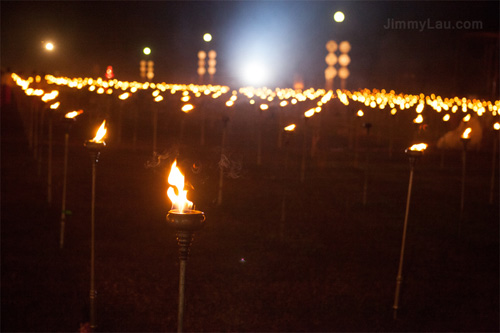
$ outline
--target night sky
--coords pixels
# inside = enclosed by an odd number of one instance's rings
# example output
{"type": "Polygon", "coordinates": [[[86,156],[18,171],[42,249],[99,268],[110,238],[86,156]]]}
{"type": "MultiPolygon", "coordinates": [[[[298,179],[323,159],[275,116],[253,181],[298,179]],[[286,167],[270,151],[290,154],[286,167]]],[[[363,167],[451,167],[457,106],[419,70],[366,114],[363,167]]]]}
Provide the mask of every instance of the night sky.
{"type": "Polygon", "coordinates": [[[498,98],[498,65],[499,1],[452,2],[366,1],[337,2],[329,1],[159,1],[144,2],[124,1],[51,1],[45,2],[1,1],[1,64],[4,69],[30,74],[34,71],[54,73],[67,76],[103,76],[107,66],[112,65],[117,79],[139,80],[139,63],[144,57],[141,50],[147,45],[153,50],[149,58],[155,62],[155,82],[188,83],[197,81],[197,52],[202,49],[213,49],[217,51],[217,71],[214,82],[236,87],[251,84],[241,74],[250,63],[258,63],[266,69],[267,78],[258,83],[272,87],[291,87],[296,76],[302,77],[306,87],[324,87],[325,43],[331,39],[338,41],[347,40],[352,44],[350,73],[346,88],[353,89],[367,88],[390,89],[410,93],[433,93],[466,95],[491,99],[498,98]],[[415,22],[431,24],[426,29],[386,28],[391,21],[415,22]],[[480,22],[480,28],[463,29],[437,28],[438,20],[454,25],[458,22],[480,22]],[[55,42],[56,50],[50,54],[43,49],[42,40],[55,42]],[[339,10],[345,12],[346,18],[342,23],[333,22],[333,14],[339,10]],[[206,31],[214,36],[209,45],[201,39],[206,31]]]}

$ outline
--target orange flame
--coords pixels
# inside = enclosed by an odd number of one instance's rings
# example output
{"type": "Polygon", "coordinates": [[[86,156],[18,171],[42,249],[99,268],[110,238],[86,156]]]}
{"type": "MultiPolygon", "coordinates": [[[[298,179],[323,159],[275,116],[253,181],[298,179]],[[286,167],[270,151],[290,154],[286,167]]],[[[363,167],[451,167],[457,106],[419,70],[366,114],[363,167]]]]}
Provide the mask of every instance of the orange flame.
{"type": "Polygon", "coordinates": [[[414,151],[424,151],[427,147],[428,145],[425,143],[418,143],[420,144],[415,144],[410,147],[409,150],[414,151]]]}
{"type": "Polygon", "coordinates": [[[464,131],[462,135],[463,140],[464,139],[468,139],[470,134],[472,130],[470,127],[465,130],[464,131]]]}
{"type": "Polygon", "coordinates": [[[96,133],[96,136],[90,141],[99,143],[103,142],[102,140],[106,134],[107,130],[105,126],[106,120],[104,120],[99,128],[96,133]]]}
{"type": "Polygon", "coordinates": [[[183,105],[181,109],[183,112],[187,113],[195,108],[194,107],[192,104],[186,104],[184,105],[183,105]]]}
{"type": "Polygon", "coordinates": [[[172,203],[172,210],[176,210],[181,213],[185,212],[192,209],[193,203],[187,199],[187,190],[184,190],[184,177],[178,168],[175,160],[174,159],[168,178],[168,183],[173,186],[170,186],[167,191],[167,195],[172,203]],[[174,186],[177,190],[177,195],[174,188],[174,186]]]}
{"type": "Polygon", "coordinates": [[[288,132],[293,131],[294,131],[296,127],[296,125],[294,124],[292,124],[287,126],[283,129],[286,131],[290,131],[288,132]]]}
{"type": "Polygon", "coordinates": [[[71,119],[74,118],[83,113],[83,110],[78,110],[80,111],[72,111],[65,114],[65,118],[71,119]]]}

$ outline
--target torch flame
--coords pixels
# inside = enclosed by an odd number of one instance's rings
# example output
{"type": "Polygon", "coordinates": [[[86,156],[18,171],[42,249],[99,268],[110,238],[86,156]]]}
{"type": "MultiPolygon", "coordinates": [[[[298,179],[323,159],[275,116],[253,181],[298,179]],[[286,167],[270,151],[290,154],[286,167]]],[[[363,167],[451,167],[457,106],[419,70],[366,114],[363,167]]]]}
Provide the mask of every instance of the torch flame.
{"type": "Polygon", "coordinates": [[[168,178],[168,183],[176,188],[178,195],[172,186],[168,187],[167,193],[168,197],[172,203],[172,210],[178,210],[181,214],[188,210],[191,210],[193,206],[193,203],[187,199],[187,190],[184,190],[184,177],[178,168],[176,164],[176,160],[174,160],[168,178]]]}
{"type": "Polygon", "coordinates": [[[283,129],[286,131],[294,131],[294,130],[296,126],[295,124],[292,124],[287,126],[283,129]]]}
{"type": "Polygon", "coordinates": [[[103,138],[106,134],[107,130],[105,126],[106,120],[104,120],[99,128],[96,133],[96,136],[90,141],[95,142],[99,142],[97,143],[103,142],[102,140],[103,138]]]}
{"type": "Polygon", "coordinates": [[[308,118],[312,117],[314,115],[315,111],[315,109],[313,108],[308,110],[304,113],[304,115],[307,119],[308,118]]]}
{"type": "Polygon", "coordinates": [[[78,111],[72,111],[65,114],[65,118],[71,119],[74,118],[84,112],[82,111],[84,110],[80,110],[78,111]]]}
{"type": "Polygon", "coordinates": [[[420,144],[415,144],[410,147],[409,150],[414,151],[422,151],[426,149],[428,145],[425,143],[418,143],[420,144]]]}
{"type": "Polygon", "coordinates": [[[183,105],[181,109],[183,112],[187,113],[195,108],[194,107],[192,104],[186,104],[184,105],[183,105]]]}
{"type": "Polygon", "coordinates": [[[470,127],[468,128],[463,132],[462,137],[462,138],[467,139],[468,139],[470,134],[472,130],[470,127]]]}

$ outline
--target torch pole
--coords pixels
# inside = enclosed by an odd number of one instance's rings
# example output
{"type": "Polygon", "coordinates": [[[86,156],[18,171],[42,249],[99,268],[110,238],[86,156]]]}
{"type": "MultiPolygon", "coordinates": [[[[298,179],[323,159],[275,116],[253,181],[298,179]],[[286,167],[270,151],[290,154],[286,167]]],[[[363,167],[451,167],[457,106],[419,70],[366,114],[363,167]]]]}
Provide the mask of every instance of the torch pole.
{"type": "Polygon", "coordinates": [[[184,302],[185,298],[184,294],[185,288],[185,273],[187,260],[180,260],[179,284],[179,291],[178,312],[178,325],[177,332],[183,332],[183,328],[184,308],[184,302]]]}
{"type": "Polygon", "coordinates": [[[462,144],[463,142],[462,159],[462,168],[461,189],[460,210],[460,216],[458,224],[458,234],[460,237],[461,229],[461,222],[463,218],[464,206],[465,189],[466,169],[467,147],[467,145],[470,140],[470,138],[461,138],[462,144]]]}
{"type": "Polygon", "coordinates": [[[91,246],[90,267],[90,324],[92,330],[96,327],[95,308],[96,291],[95,290],[95,189],[96,169],[96,165],[98,153],[93,152],[92,154],[92,183],[91,206],[91,241],[90,248],[91,246]]]}
{"type": "Polygon", "coordinates": [[[258,143],[257,150],[257,165],[260,166],[261,166],[262,162],[262,132],[261,128],[262,124],[262,110],[260,109],[259,108],[258,125],[257,132],[258,130],[257,136],[258,134],[257,141],[257,145],[258,143]]]}
{"type": "Polygon", "coordinates": [[[153,106],[153,154],[156,153],[157,147],[157,136],[158,118],[158,108],[157,106],[153,106]]]}
{"type": "Polygon", "coordinates": [[[282,132],[285,136],[284,146],[285,152],[284,168],[283,177],[283,193],[281,207],[280,227],[279,234],[280,240],[283,241],[284,239],[284,235],[286,216],[286,208],[287,186],[288,167],[289,153],[289,147],[288,149],[289,141],[288,132],[282,132]]]}
{"type": "Polygon", "coordinates": [[[368,177],[368,162],[370,149],[369,132],[371,127],[371,123],[364,123],[363,126],[366,130],[366,136],[367,140],[365,156],[364,180],[362,201],[364,207],[365,205],[366,207],[367,199],[368,177]]]}
{"type": "Polygon", "coordinates": [[[52,112],[49,113],[48,128],[48,147],[47,176],[47,202],[50,206],[52,202],[52,131],[52,112]]]}
{"type": "Polygon", "coordinates": [[[192,210],[185,213],[180,213],[177,211],[170,211],[167,215],[167,220],[171,226],[177,230],[176,235],[177,241],[179,248],[179,261],[180,265],[179,274],[179,289],[178,312],[178,321],[177,332],[183,332],[183,323],[185,303],[185,274],[187,261],[189,253],[194,237],[194,231],[198,230],[204,225],[205,217],[204,213],[200,211],[192,210]]]}
{"type": "Polygon", "coordinates": [[[67,176],[68,154],[68,149],[69,133],[68,130],[65,134],[64,147],[64,153],[63,172],[63,176],[62,199],[61,216],[60,235],[60,248],[61,250],[64,246],[65,223],[66,221],[66,200],[67,180],[67,176]]]}
{"type": "Polygon", "coordinates": [[[105,148],[105,143],[103,142],[87,141],[85,144],[86,148],[89,150],[92,161],[92,173],[91,196],[91,229],[90,252],[90,294],[89,292],[90,300],[90,326],[93,331],[96,327],[96,312],[95,305],[96,297],[97,293],[95,289],[95,193],[96,171],[96,165],[98,161],[101,149],[105,148]]]}
{"type": "Polygon", "coordinates": [[[393,317],[395,321],[397,318],[397,313],[399,306],[400,291],[403,278],[402,276],[404,257],[406,239],[408,220],[412,187],[414,168],[417,156],[410,155],[409,159],[410,163],[410,173],[408,191],[407,195],[406,208],[403,228],[402,241],[400,253],[399,265],[398,270],[396,281],[396,285],[394,302],[393,307],[393,317]]]}
{"type": "Polygon", "coordinates": [[[302,184],[305,180],[306,163],[307,151],[307,128],[308,130],[307,121],[308,117],[304,117],[304,128],[302,154],[301,166],[300,181],[302,184]]]}
{"type": "Polygon", "coordinates": [[[224,172],[223,157],[224,159],[226,137],[227,133],[227,124],[229,120],[229,118],[225,116],[223,118],[223,127],[221,145],[221,158],[219,164],[219,180],[218,193],[217,204],[219,207],[222,203],[223,180],[224,172]]]}
{"type": "MultiPolygon", "coordinates": [[[[499,137],[498,135],[495,135],[493,143],[492,162],[491,182],[490,183],[489,204],[492,205],[493,203],[494,196],[495,180],[495,176],[496,156],[497,148],[499,137]]],[[[499,131],[494,131],[497,132],[499,131]]]]}

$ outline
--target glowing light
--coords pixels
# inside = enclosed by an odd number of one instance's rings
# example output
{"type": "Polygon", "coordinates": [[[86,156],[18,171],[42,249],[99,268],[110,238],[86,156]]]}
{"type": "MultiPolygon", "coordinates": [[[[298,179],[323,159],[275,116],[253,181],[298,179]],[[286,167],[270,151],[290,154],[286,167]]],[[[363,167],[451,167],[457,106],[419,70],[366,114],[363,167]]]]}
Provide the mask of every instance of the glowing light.
{"type": "Polygon", "coordinates": [[[470,134],[472,130],[469,126],[469,128],[465,129],[461,137],[464,139],[468,139],[470,136],[470,134]]]}
{"type": "Polygon", "coordinates": [[[129,99],[130,93],[126,92],[122,94],[121,94],[118,96],[120,100],[126,100],[128,97],[129,99]]]}
{"type": "Polygon", "coordinates": [[[309,110],[307,110],[304,114],[304,116],[307,118],[309,118],[313,116],[315,112],[315,109],[313,108],[309,110]]]}
{"type": "Polygon", "coordinates": [[[286,131],[290,131],[288,132],[293,131],[294,131],[296,127],[296,125],[294,124],[292,124],[287,126],[283,129],[286,131]]]}
{"type": "Polygon", "coordinates": [[[150,55],[151,53],[151,49],[149,47],[145,47],[143,50],[143,53],[146,55],[150,55]]]}
{"type": "Polygon", "coordinates": [[[336,11],[338,12],[335,12],[334,17],[333,15],[334,21],[339,23],[344,21],[345,17],[344,13],[340,11],[336,11]]]}
{"type": "Polygon", "coordinates": [[[45,43],[45,49],[48,51],[53,51],[55,48],[54,44],[52,42],[49,42],[45,43]]]}
{"type": "Polygon", "coordinates": [[[65,118],[72,119],[83,113],[83,110],[79,110],[77,111],[72,111],[65,114],[65,118]]]}
{"type": "Polygon", "coordinates": [[[358,109],[357,114],[358,117],[362,117],[364,114],[365,113],[361,110],[359,110],[358,109]]]}
{"type": "Polygon", "coordinates": [[[177,166],[176,160],[174,160],[168,178],[168,183],[173,186],[170,186],[167,191],[167,195],[172,203],[172,210],[176,210],[181,213],[192,209],[193,203],[187,199],[187,190],[184,190],[184,175],[182,174],[177,166]]]}
{"type": "Polygon", "coordinates": [[[415,144],[410,147],[409,150],[414,151],[424,151],[427,147],[428,145],[425,143],[418,143],[420,144],[415,144]]]}
{"type": "Polygon", "coordinates": [[[414,123],[419,124],[423,122],[423,117],[420,113],[413,121],[414,123]]]}
{"type": "Polygon", "coordinates": [[[107,130],[105,126],[106,120],[104,120],[101,125],[97,131],[95,136],[91,141],[91,142],[102,143],[104,142],[103,139],[106,134],[107,130]]]}
{"type": "Polygon", "coordinates": [[[183,112],[187,113],[195,108],[194,107],[192,104],[186,104],[184,105],[183,105],[181,109],[183,112]]]}
{"type": "Polygon", "coordinates": [[[498,130],[496,131],[500,130],[500,123],[498,122],[494,123],[493,126],[494,130],[498,130]]]}
{"type": "Polygon", "coordinates": [[[448,120],[449,122],[450,116],[449,114],[445,114],[443,117],[443,121],[447,122],[448,120]]]}
{"type": "Polygon", "coordinates": [[[269,79],[269,72],[267,68],[262,63],[254,62],[248,64],[243,68],[242,75],[242,79],[248,84],[256,86],[261,85],[269,79]]]}
{"type": "Polygon", "coordinates": [[[50,109],[56,109],[60,106],[60,102],[56,102],[50,105],[50,109]]]}
{"type": "Polygon", "coordinates": [[[268,110],[269,106],[266,104],[261,104],[260,107],[260,109],[264,111],[264,110],[268,110]]]}
{"type": "Polygon", "coordinates": [[[462,119],[464,121],[462,122],[467,122],[471,119],[471,115],[469,114],[467,115],[462,119]]]}
{"type": "Polygon", "coordinates": [[[206,42],[210,42],[212,39],[212,35],[209,33],[205,33],[203,36],[203,40],[206,42]]]}

